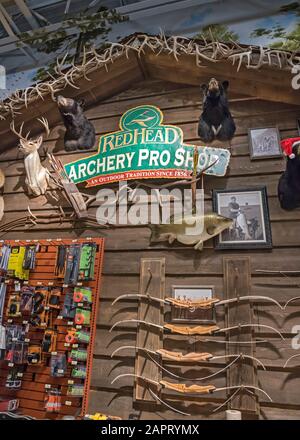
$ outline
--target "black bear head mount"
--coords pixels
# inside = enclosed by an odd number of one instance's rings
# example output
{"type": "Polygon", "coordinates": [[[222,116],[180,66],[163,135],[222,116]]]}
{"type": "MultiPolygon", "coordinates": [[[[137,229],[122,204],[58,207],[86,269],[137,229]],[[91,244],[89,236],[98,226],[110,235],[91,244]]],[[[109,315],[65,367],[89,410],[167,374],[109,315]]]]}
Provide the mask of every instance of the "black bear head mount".
{"type": "Polygon", "coordinates": [[[226,80],[221,82],[212,77],[207,84],[202,84],[201,88],[203,92],[203,104],[198,126],[198,135],[201,140],[206,143],[210,143],[216,140],[223,142],[228,142],[233,138],[236,128],[234,121],[229,109],[229,104],[227,98],[227,91],[230,83],[226,80]]]}
{"type": "Polygon", "coordinates": [[[290,163],[292,164],[294,169],[297,170],[298,181],[300,182],[300,142],[295,142],[292,148],[292,152],[294,156],[294,158],[293,159],[287,158],[290,163]]]}
{"type": "Polygon", "coordinates": [[[216,80],[215,78],[211,78],[208,84],[202,84],[201,87],[203,94],[204,100],[209,99],[213,100],[217,100],[221,97],[226,98],[226,93],[229,86],[229,81],[226,80],[221,83],[216,80]]]}
{"type": "Polygon", "coordinates": [[[56,101],[66,129],[64,139],[65,151],[73,151],[79,149],[86,149],[93,148],[95,141],[95,129],[92,123],[85,117],[83,110],[84,101],[80,99],[75,99],[58,95],[56,101]]]}
{"type": "Polygon", "coordinates": [[[57,104],[59,109],[62,113],[66,113],[77,114],[82,112],[83,107],[85,103],[83,99],[77,99],[77,100],[59,95],[58,95],[56,99],[57,104]]]}

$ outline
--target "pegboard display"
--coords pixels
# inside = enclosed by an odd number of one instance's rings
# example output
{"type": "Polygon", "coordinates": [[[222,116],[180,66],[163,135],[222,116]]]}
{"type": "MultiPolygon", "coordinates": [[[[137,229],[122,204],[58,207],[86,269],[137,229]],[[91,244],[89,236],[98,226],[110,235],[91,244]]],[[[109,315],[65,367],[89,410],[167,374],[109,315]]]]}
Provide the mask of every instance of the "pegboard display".
{"type": "Polygon", "coordinates": [[[31,241],[9,240],[1,242],[1,260],[2,312],[0,306],[0,316],[5,334],[5,351],[1,345],[0,376],[0,400],[19,399],[19,413],[39,418],[61,419],[64,415],[83,416],[87,410],[97,313],[100,295],[100,284],[103,258],[104,242],[101,238],[70,240],[35,240],[31,241]],[[6,263],[4,249],[9,249],[6,263]]]}

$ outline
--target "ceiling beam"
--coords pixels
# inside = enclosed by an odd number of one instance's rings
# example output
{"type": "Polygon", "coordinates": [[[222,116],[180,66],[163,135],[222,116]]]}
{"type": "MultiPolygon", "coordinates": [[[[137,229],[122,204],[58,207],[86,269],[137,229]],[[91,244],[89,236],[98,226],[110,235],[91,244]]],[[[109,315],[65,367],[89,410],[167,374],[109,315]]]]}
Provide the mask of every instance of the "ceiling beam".
{"type": "Polygon", "coordinates": [[[300,91],[293,90],[291,86],[291,75],[290,71],[282,69],[273,69],[269,67],[262,68],[257,70],[253,69],[248,69],[243,65],[238,73],[236,69],[229,60],[217,63],[203,62],[203,67],[198,67],[195,62],[195,57],[187,55],[181,55],[178,62],[172,56],[161,53],[158,57],[149,51],[141,56],[141,61],[144,65],[149,76],[153,78],[177,83],[195,85],[200,86],[201,83],[206,82],[212,77],[222,80],[226,79],[230,81],[230,90],[250,96],[258,97],[269,101],[300,105],[300,91]]]}
{"type": "Polygon", "coordinates": [[[66,6],[64,12],[64,14],[68,14],[69,12],[69,10],[71,3],[72,0],[67,0],[66,6]]]}
{"type": "MultiPolygon", "coordinates": [[[[64,96],[76,98],[79,97],[84,97],[87,107],[110,97],[130,87],[130,85],[135,84],[143,79],[143,75],[140,69],[135,53],[129,53],[129,58],[123,57],[117,58],[113,63],[108,66],[108,71],[102,68],[88,74],[90,81],[88,81],[83,77],[75,82],[79,89],[75,89],[69,86],[65,88],[63,92],[64,96]]],[[[19,110],[19,114],[16,118],[16,126],[20,125],[24,121],[26,123],[31,121],[32,134],[37,134],[40,130],[40,126],[36,118],[43,114],[49,122],[50,128],[62,120],[57,109],[57,104],[53,102],[49,93],[43,100],[39,99],[29,104],[27,108],[24,106],[19,110]]],[[[0,129],[1,149],[11,146],[15,146],[16,139],[9,127],[11,117],[9,116],[6,120],[0,121],[0,129]]]]}
{"type": "Polygon", "coordinates": [[[16,4],[30,25],[32,29],[37,29],[40,27],[38,22],[32,13],[32,12],[25,2],[24,0],[14,0],[16,4]]]}
{"type": "MultiPolygon", "coordinates": [[[[13,38],[16,41],[18,41],[18,37],[17,34],[20,33],[19,29],[1,3],[0,4],[0,20],[11,39],[13,38]]],[[[11,47],[13,44],[13,50],[19,49],[20,51],[28,57],[35,62],[36,62],[36,58],[34,55],[32,50],[28,47],[17,47],[17,44],[15,43],[10,42],[9,46],[5,48],[4,47],[4,52],[7,52],[7,49],[11,47]]],[[[0,47],[0,53],[3,52],[3,48],[1,49],[0,47]]],[[[24,45],[22,44],[22,46],[26,46],[24,45]]],[[[8,50],[11,51],[11,49],[8,50]]]]}
{"type": "Polygon", "coordinates": [[[6,12],[3,6],[0,3],[0,21],[8,35],[14,37],[16,37],[16,35],[12,27],[13,24],[9,22],[9,20],[7,16],[6,17],[6,12]]]}

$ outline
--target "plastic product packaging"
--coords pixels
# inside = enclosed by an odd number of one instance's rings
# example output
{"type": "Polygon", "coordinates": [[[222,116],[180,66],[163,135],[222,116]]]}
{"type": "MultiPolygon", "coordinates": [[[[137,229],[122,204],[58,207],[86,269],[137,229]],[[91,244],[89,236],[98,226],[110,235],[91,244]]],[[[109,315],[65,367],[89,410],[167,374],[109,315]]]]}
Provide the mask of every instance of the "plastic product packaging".
{"type": "Polygon", "coordinates": [[[66,355],[63,353],[59,353],[55,354],[51,354],[50,364],[51,376],[54,377],[64,377],[67,369],[67,362],[66,355]]]}
{"type": "Polygon", "coordinates": [[[78,365],[72,369],[72,373],[71,374],[73,378],[84,379],[86,378],[86,366],[84,365],[78,365]]]}
{"type": "Polygon", "coordinates": [[[76,325],[83,325],[88,326],[90,325],[90,321],[91,311],[86,309],[81,308],[77,308],[76,310],[75,317],[74,321],[76,325]]]}

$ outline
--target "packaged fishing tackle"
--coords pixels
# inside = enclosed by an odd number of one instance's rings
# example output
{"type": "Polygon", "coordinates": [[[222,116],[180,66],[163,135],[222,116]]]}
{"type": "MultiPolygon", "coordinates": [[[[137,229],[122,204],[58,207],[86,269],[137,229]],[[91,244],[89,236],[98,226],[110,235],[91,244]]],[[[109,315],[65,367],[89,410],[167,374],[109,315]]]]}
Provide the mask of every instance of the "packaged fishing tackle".
{"type": "Polygon", "coordinates": [[[90,340],[90,332],[87,330],[83,329],[76,331],[76,338],[79,343],[88,344],[89,344],[90,340]]]}
{"type": "Polygon", "coordinates": [[[95,243],[83,243],[81,246],[80,258],[79,269],[78,280],[81,281],[85,281],[93,279],[94,275],[95,256],[97,247],[95,243]]]}
{"type": "Polygon", "coordinates": [[[31,315],[33,307],[34,288],[29,286],[23,286],[21,290],[21,295],[20,293],[21,298],[20,305],[20,311],[23,317],[24,316],[31,315]]]}
{"type": "Polygon", "coordinates": [[[30,324],[37,327],[43,326],[47,326],[48,322],[49,316],[48,310],[46,309],[48,302],[48,300],[49,292],[47,288],[40,288],[35,290],[35,293],[33,297],[33,305],[32,312],[30,320],[30,324]]]}
{"type": "Polygon", "coordinates": [[[86,309],[81,308],[77,308],[76,310],[75,317],[74,321],[76,325],[84,325],[88,326],[90,325],[90,321],[91,311],[86,309]]]}
{"type": "Polygon", "coordinates": [[[3,244],[0,249],[0,270],[7,271],[8,265],[9,260],[11,252],[11,246],[9,245],[3,244]]]}
{"type": "Polygon", "coordinates": [[[77,349],[72,349],[70,353],[69,360],[69,362],[75,361],[79,361],[83,362],[87,360],[87,351],[88,350],[79,348],[77,349]]]}
{"type": "Polygon", "coordinates": [[[65,284],[69,284],[73,285],[77,283],[78,280],[79,266],[81,247],[79,244],[73,244],[68,247],[67,252],[67,260],[65,269],[64,282],[65,284]]]}
{"type": "Polygon", "coordinates": [[[47,353],[54,352],[56,348],[57,338],[57,332],[53,330],[49,329],[45,330],[45,331],[42,343],[42,351],[43,353],[47,353]]]}
{"type": "Polygon", "coordinates": [[[4,305],[5,303],[6,293],[7,289],[6,288],[6,284],[4,283],[0,283],[0,325],[2,324],[3,318],[4,305]]]}
{"type": "Polygon", "coordinates": [[[7,270],[8,273],[11,277],[16,278],[23,280],[28,280],[29,276],[29,270],[23,268],[23,263],[26,249],[25,246],[14,246],[11,248],[11,252],[10,254],[8,263],[7,270]]]}
{"type": "Polygon", "coordinates": [[[67,395],[75,397],[82,397],[84,393],[84,384],[73,384],[68,386],[67,395]]]}
{"type": "Polygon", "coordinates": [[[61,288],[60,288],[54,287],[56,288],[51,288],[49,294],[48,305],[50,308],[59,310],[60,308],[60,304],[61,292],[62,294],[61,288]]]}
{"type": "Polygon", "coordinates": [[[67,246],[63,245],[59,245],[57,251],[56,261],[55,270],[55,275],[59,278],[64,278],[66,262],[67,248],[67,246]]]}
{"type": "Polygon", "coordinates": [[[24,342],[11,342],[11,343],[9,347],[6,352],[5,361],[6,359],[9,363],[22,365],[23,363],[24,365],[27,361],[28,353],[28,344],[24,342]]]}
{"type": "Polygon", "coordinates": [[[5,387],[10,389],[13,390],[17,390],[21,388],[22,384],[22,379],[21,381],[22,374],[22,370],[20,370],[20,367],[12,367],[14,368],[10,368],[8,372],[5,384],[5,387]]]}
{"type": "Polygon", "coordinates": [[[68,291],[65,296],[63,307],[61,315],[65,318],[70,319],[74,319],[76,311],[76,306],[73,301],[73,293],[70,291],[68,291]]]}
{"type": "Polygon", "coordinates": [[[74,290],[73,297],[73,301],[76,303],[84,303],[91,304],[92,302],[92,292],[91,288],[85,287],[75,287],[74,290]]]}
{"type": "Polygon", "coordinates": [[[31,345],[28,347],[28,351],[27,360],[28,364],[34,364],[34,365],[42,363],[42,351],[41,346],[36,344],[37,345],[31,345]]]}
{"type": "Polygon", "coordinates": [[[36,260],[36,252],[38,251],[39,247],[39,245],[27,245],[25,248],[25,252],[23,262],[23,269],[29,270],[33,270],[35,268],[36,260]]]}
{"type": "Polygon", "coordinates": [[[45,398],[45,408],[46,412],[51,412],[51,413],[55,412],[59,412],[61,409],[62,404],[61,403],[61,391],[57,388],[53,388],[48,391],[47,392],[45,398]]]}
{"type": "Polygon", "coordinates": [[[86,378],[86,366],[84,365],[77,365],[72,369],[72,373],[71,374],[73,378],[84,379],[86,378]]]}
{"type": "Polygon", "coordinates": [[[77,342],[76,329],[74,328],[70,328],[72,329],[67,329],[67,333],[65,337],[65,342],[68,344],[73,344],[77,342]]]}
{"type": "Polygon", "coordinates": [[[7,311],[6,313],[7,317],[12,318],[16,317],[16,318],[21,316],[21,298],[19,293],[15,293],[10,295],[8,301],[7,311]]]}
{"type": "Polygon", "coordinates": [[[2,360],[4,358],[6,347],[6,328],[2,325],[0,323],[0,359],[2,360]]]}
{"type": "Polygon", "coordinates": [[[6,328],[6,348],[9,350],[13,342],[24,342],[27,330],[28,330],[28,326],[14,325],[7,325],[6,328]]]}
{"type": "Polygon", "coordinates": [[[51,354],[50,362],[50,366],[51,376],[54,377],[64,377],[66,373],[67,367],[67,362],[66,355],[63,353],[54,353],[56,354],[51,354]]]}

